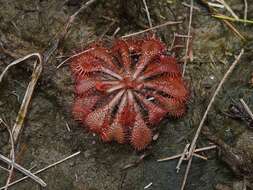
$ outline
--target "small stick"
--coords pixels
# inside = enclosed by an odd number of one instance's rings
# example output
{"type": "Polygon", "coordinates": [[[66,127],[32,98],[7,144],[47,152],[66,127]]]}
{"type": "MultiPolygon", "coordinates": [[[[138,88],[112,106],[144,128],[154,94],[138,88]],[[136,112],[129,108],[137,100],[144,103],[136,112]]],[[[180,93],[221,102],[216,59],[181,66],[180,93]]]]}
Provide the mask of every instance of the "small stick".
{"type": "Polygon", "coordinates": [[[225,5],[223,6],[227,9],[228,13],[229,11],[230,13],[234,18],[238,20],[239,18],[234,12],[228,4],[223,0],[215,0],[218,2],[222,4],[223,5],[225,5]]]}
{"type": "Polygon", "coordinates": [[[189,161],[187,167],[187,168],[182,185],[181,190],[183,190],[186,182],[187,177],[189,172],[188,170],[190,169],[192,157],[193,157],[193,153],[195,152],[195,148],[197,140],[199,136],[204,123],[208,113],[217,95],[222,87],[224,83],[227,79],[228,77],[234,69],[235,67],[238,63],[241,57],[244,53],[244,49],[243,48],[240,52],[240,53],[236,58],[235,60],[229,68],[228,71],[227,71],[219,84],[212,97],[205,112],[199,125],[195,135],[191,143],[191,147],[190,148],[188,157],[189,161]]]}
{"type": "Polygon", "coordinates": [[[143,2],[147,16],[150,28],[152,28],[152,23],[150,15],[149,10],[147,6],[146,0],[143,0],[143,2]]]}
{"type": "MultiPolygon", "coordinates": [[[[247,0],[244,0],[244,20],[247,20],[248,7],[248,3],[247,0]]],[[[246,25],[246,22],[243,24],[246,25]]]]}
{"type": "MultiPolygon", "coordinates": [[[[178,158],[182,156],[182,154],[178,154],[176,155],[160,159],[156,160],[159,162],[161,162],[171,160],[178,158]]],[[[216,147],[216,145],[214,145],[210,146],[201,148],[195,149],[194,153],[200,152],[208,150],[215,149],[216,147]]]]}
{"type": "Polygon", "coordinates": [[[78,9],[75,13],[70,16],[68,21],[65,26],[64,30],[61,34],[63,38],[64,38],[66,34],[68,31],[68,30],[74,21],[77,15],[85,9],[87,8],[97,0],[90,0],[88,1],[78,9]]]}
{"type": "Polygon", "coordinates": [[[119,31],[120,31],[120,27],[117,27],[112,36],[114,38],[119,31]]]}
{"type": "Polygon", "coordinates": [[[223,22],[227,25],[229,29],[231,29],[233,33],[244,41],[247,39],[236,29],[234,25],[227,20],[223,20],[223,22]]]}
{"type": "Polygon", "coordinates": [[[213,14],[212,16],[216,18],[223,19],[224,20],[228,20],[234,22],[241,22],[249,24],[253,24],[253,21],[251,20],[239,19],[241,18],[237,19],[236,19],[232,17],[227,16],[220,14],[213,14]]]}
{"type": "MultiPolygon", "coordinates": [[[[192,6],[184,2],[182,2],[182,6],[183,5],[189,8],[192,6]]],[[[194,9],[198,11],[201,11],[199,7],[193,6],[193,10],[194,9]]]]}
{"type": "Polygon", "coordinates": [[[236,58],[234,62],[232,64],[228,70],[225,74],[218,86],[213,95],[203,116],[203,117],[199,125],[195,135],[192,141],[190,149],[190,157],[194,150],[196,148],[194,148],[201,131],[202,128],[208,113],[217,95],[222,87],[224,83],[227,79],[228,77],[234,69],[235,67],[238,63],[241,57],[244,53],[244,49],[243,48],[240,52],[240,53],[236,58]]]}
{"type": "Polygon", "coordinates": [[[62,31],[58,34],[56,39],[52,45],[51,44],[43,54],[44,56],[44,63],[48,63],[46,62],[48,61],[50,56],[54,53],[59,46],[60,42],[64,40],[66,36],[67,32],[68,34],[69,29],[74,21],[77,15],[81,12],[87,8],[92,4],[96,2],[96,0],[89,0],[78,9],[75,13],[70,16],[69,17],[65,25],[64,26],[63,31],[62,31]]]}
{"type": "Polygon", "coordinates": [[[176,38],[177,37],[186,38],[192,38],[192,36],[184,35],[175,33],[176,38]]]}
{"type": "Polygon", "coordinates": [[[173,38],[171,45],[169,49],[171,51],[176,47],[178,46],[174,46],[176,38],[176,37],[185,38],[192,38],[192,36],[185,35],[174,33],[173,38]]]}
{"type": "MultiPolygon", "coordinates": [[[[184,78],[185,70],[186,70],[186,66],[188,59],[188,55],[189,51],[188,53],[189,50],[190,38],[188,37],[186,42],[186,46],[185,55],[183,69],[182,75],[184,78]]],[[[188,28],[188,32],[187,36],[192,36],[191,35],[191,28],[192,20],[193,8],[194,4],[193,6],[193,0],[191,0],[190,14],[188,28]]]]}
{"type": "Polygon", "coordinates": [[[69,133],[71,130],[69,126],[68,122],[65,121],[66,127],[69,133]]]}
{"type": "Polygon", "coordinates": [[[244,108],[251,118],[253,121],[253,113],[252,112],[248,106],[243,99],[240,99],[240,101],[244,108]]]}
{"type": "Polygon", "coordinates": [[[180,24],[183,22],[181,21],[170,21],[163,23],[163,24],[152,27],[141,31],[129,34],[126,35],[121,37],[122,38],[126,38],[137,35],[150,31],[156,29],[169,25],[180,24]]]}
{"type": "Polygon", "coordinates": [[[208,160],[208,158],[199,154],[195,153],[193,153],[193,156],[197,157],[204,160],[208,160]]]}
{"type": "MultiPolygon", "coordinates": [[[[28,170],[24,168],[18,164],[14,162],[14,163],[8,158],[0,154],[0,160],[10,165],[13,164],[14,168],[26,175],[26,178],[30,177],[32,179],[38,183],[42,186],[45,187],[46,185],[46,183],[40,178],[34,174],[32,173],[28,170]]],[[[9,187],[11,184],[10,182],[8,185],[8,186],[7,185],[0,189],[6,189],[6,187],[9,187]]]]}
{"type": "Polygon", "coordinates": [[[216,3],[208,2],[208,4],[209,6],[219,8],[224,9],[224,5],[216,3]]]}
{"type": "Polygon", "coordinates": [[[94,49],[95,48],[92,48],[88,49],[84,51],[81,52],[69,57],[69,58],[66,59],[57,66],[57,70],[58,69],[65,63],[71,59],[85,53],[90,51],[94,49]]]}
{"type": "Polygon", "coordinates": [[[111,22],[101,35],[98,39],[98,41],[101,41],[107,33],[112,27],[116,22],[115,20],[111,22]]]}
{"type": "MultiPolygon", "coordinates": [[[[184,190],[184,189],[187,179],[190,169],[192,161],[193,155],[194,154],[190,155],[188,163],[185,174],[183,180],[180,190],[184,190]]],[[[195,146],[194,147],[195,149],[195,146]]]]}
{"type": "Polygon", "coordinates": [[[179,158],[183,155],[181,154],[177,154],[169,157],[158,159],[157,162],[160,162],[167,161],[179,158]]]}
{"type": "Polygon", "coordinates": [[[176,167],[176,172],[178,173],[180,169],[180,167],[184,158],[185,158],[187,153],[188,153],[188,149],[190,145],[189,143],[187,144],[186,145],[182,154],[180,158],[176,167]]]}
{"type": "MultiPolygon", "coordinates": [[[[78,156],[76,155],[80,154],[81,151],[79,151],[63,159],[56,162],[41,169],[36,171],[36,172],[33,173],[33,175],[39,174],[40,173],[46,170],[59,164],[66,161],[67,160],[74,157],[74,156],[78,156]]],[[[26,176],[22,178],[17,180],[10,183],[9,186],[11,186],[24,180],[28,178],[28,176],[26,176]]],[[[5,187],[6,186],[2,187],[1,186],[0,190],[3,190],[5,187]]]]}
{"type": "Polygon", "coordinates": [[[5,190],[7,190],[13,174],[14,169],[15,157],[15,148],[13,136],[10,128],[1,118],[0,120],[0,124],[3,123],[3,124],[7,129],[10,137],[11,149],[10,153],[12,161],[11,163],[11,167],[9,171],[9,175],[6,182],[6,186],[5,190]]]}
{"type": "Polygon", "coordinates": [[[9,170],[7,168],[0,166],[0,169],[5,170],[3,171],[9,172],[9,170]]]}
{"type": "Polygon", "coordinates": [[[214,149],[218,147],[215,145],[210,146],[201,148],[195,149],[194,153],[195,151],[195,153],[204,151],[214,149]]]}
{"type": "Polygon", "coordinates": [[[147,189],[152,186],[153,183],[151,181],[149,184],[144,187],[144,189],[147,189]]]}

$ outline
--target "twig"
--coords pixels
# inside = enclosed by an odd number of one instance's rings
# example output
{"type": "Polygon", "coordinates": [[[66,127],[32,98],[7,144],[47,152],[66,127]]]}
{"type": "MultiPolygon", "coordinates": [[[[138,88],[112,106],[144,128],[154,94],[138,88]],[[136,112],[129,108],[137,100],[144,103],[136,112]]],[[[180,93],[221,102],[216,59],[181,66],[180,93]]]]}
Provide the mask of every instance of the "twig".
{"type": "MultiPolygon", "coordinates": [[[[183,69],[182,76],[184,76],[186,68],[186,66],[188,59],[188,55],[189,51],[188,53],[189,50],[190,38],[188,37],[186,42],[186,46],[185,55],[183,69]]],[[[187,37],[188,36],[191,36],[191,28],[192,20],[193,8],[194,4],[193,6],[193,0],[191,0],[190,14],[189,18],[188,31],[187,37]]]]}
{"type": "MultiPolygon", "coordinates": [[[[179,158],[184,154],[181,154],[183,153],[172,156],[160,159],[156,160],[159,162],[167,161],[179,158]]],[[[210,146],[201,148],[195,149],[194,153],[200,152],[208,150],[215,149],[216,147],[216,145],[214,145],[210,146]]]]}
{"type": "Polygon", "coordinates": [[[234,25],[227,20],[223,20],[223,22],[227,25],[229,29],[231,29],[233,33],[244,41],[247,39],[236,29],[234,25]]]}
{"type": "MultiPolygon", "coordinates": [[[[24,168],[18,164],[17,163],[13,163],[12,160],[11,160],[8,158],[0,154],[0,160],[8,164],[9,165],[13,164],[14,168],[18,170],[24,174],[25,174],[27,179],[29,177],[38,183],[42,186],[45,187],[46,185],[46,183],[40,178],[34,174],[32,173],[28,170],[24,168]]],[[[4,189],[12,184],[13,183],[9,183],[9,185],[7,186],[2,187],[1,189],[4,189]]]]}
{"type": "Polygon", "coordinates": [[[180,158],[176,167],[177,174],[179,172],[180,168],[181,165],[184,158],[185,158],[187,153],[188,153],[188,149],[190,145],[189,143],[187,144],[186,145],[182,154],[180,158]]]}
{"type": "Polygon", "coordinates": [[[177,37],[182,38],[192,38],[192,36],[185,35],[176,33],[174,33],[172,42],[169,50],[171,51],[176,47],[178,46],[174,46],[175,44],[176,39],[177,37]]]}
{"type": "Polygon", "coordinates": [[[69,58],[66,59],[57,66],[57,70],[58,69],[65,63],[71,59],[85,53],[90,51],[94,49],[95,48],[92,48],[88,49],[84,51],[81,52],[69,57],[69,58]]]}
{"type": "Polygon", "coordinates": [[[74,21],[77,15],[85,9],[87,8],[97,0],[90,0],[88,1],[77,10],[74,14],[70,16],[68,21],[65,27],[63,32],[62,33],[62,38],[64,38],[66,34],[68,31],[68,30],[74,21]]]}
{"type": "Polygon", "coordinates": [[[60,42],[61,42],[65,39],[66,35],[68,32],[77,15],[81,12],[87,8],[97,0],[89,0],[84,4],[73,14],[68,18],[68,20],[65,25],[63,31],[58,34],[56,39],[51,44],[43,54],[44,60],[43,60],[45,64],[49,59],[49,58],[56,50],[59,46],[60,42]]]}
{"type": "Polygon", "coordinates": [[[40,75],[42,71],[42,58],[40,54],[38,53],[33,53],[21,58],[16,60],[7,66],[0,76],[0,82],[1,82],[4,76],[9,69],[13,66],[24,61],[25,60],[30,58],[31,57],[37,57],[39,61],[37,63],[37,59],[34,63],[34,69],[32,74],[32,78],[28,85],[27,89],[25,94],[19,111],[14,125],[12,131],[14,142],[15,144],[22,129],[23,123],[26,116],[29,104],[31,100],[32,95],[40,75]]]}
{"type": "Polygon", "coordinates": [[[149,184],[144,187],[144,189],[147,189],[152,186],[153,183],[151,181],[149,184]]]}
{"type": "MultiPolygon", "coordinates": [[[[47,166],[47,167],[41,169],[36,171],[36,172],[33,173],[33,175],[39,174],[40,173],[46,170],[59,164],[66,161],[67,160],[73,157],[78,155],[79,153],[80,155],[80,151],[77,152],[67,157],[52,164],[47,166]]],[[[9,186],[11,186],[24,180],[28,178],[27,176],[26,176],[22,178],[17,180],[10,183],[9,186]]],[[[2,187],[1,186],[0,190],[3,190],[5,187],[6,186],[2,187]]]]}
{"type": "Polygon", "coordinates": [[[222,4],[223,5],[225,5],[223,6],[227,9],[228,13],[229,11],[230,13],[234,18],[238,20],[239,18],[234,12],[228,4],[223,0],[215,0],[218,2],[222,4]]]}
{"type": "Polygon", "coordinates": [[[71,130],[69,126],[68,122],[65,121],[66,127],[69,133],[71,130]]]}
{"type": "Polygon", "coordinates": [[[195,151],[195,153],[204,151],[214,149],[218,147],[215,145],[210,146],[201,148],[195,149],[194,153],[195,151]]]}
{"type": "MultiPolygon", "coordinates": [[[[247,0],[244,0],[244,20],[247,20],[248,7],[248,3],[247,0]]],[[[246,23],[243,24],[246,25],[246,23]]]]}
{"type": "Polygon", "coordinates": [[[15,148],[13,136],[10,128],[1,118],[0,120],[0,124],[2,123],[7,129],[10,137],[11,149],[10,153],[11,157],[11,167],[9,171],[9,175],[6,182],[6,186],[5,190],[7,190],[13,174],[14,169],[15,157],[15,148]]]}
{"type": "Polygon", "coordinates": [[[238,63],[241,57],[244,53],[244,49],[243,48],[240,52],[240,53],[236,58],[234,62],[232,64],[228,70],[225,74],[218,86],[213,95],[203,116],[203,117],[199,125],[193,140],[192,141],[190,149],[190,156],[194,151],[194,147],[198,138],[202,128],[205,120],[210,109],[218,93],[222,87],[224,83],[227,79],[228,77],[234,69],[235,67],[238,63]]]}
{"type": "Polygon", "coordinates": [[[219,3],[217,3],[207,2],[209,6],[219,8],[224,9],[224,5],[223,5],[219,3]]]}
{"type": "MultiPolygon", "coordinates": [[[[233,24],[231,23],[227,20],[225,20],[225,16],[226,18],[227,16],[222,15],[216,12],[218,11],[215,9],[206,2],[207,1],[202,0],[201,2],[203,2],[207,6],[214,17],[221,19],[222,22],[230,29],[231,29],[234,34],[239,37],[243,40],[245,41],[246,40],[244,36],[241,34],[240,33],[235,27],[236,26],[231,25],[233,24]]],[[[233,18],[232,18],[232,19],[237,20],[233,18]]],[[[232,17],[228,17],[230,18],[232,17]]]]}
{"type": "Polygon", "coordinates": [[[246,103],[243,99],[240,99],[240,101],[242,104],[244,108],[251,118],[253,121],[253,113],[252,112],[246,103]]]}
{"type": "MultiPolygon", "coordinates": [[[[183,5],[189,8],[192,6],[184,2],[182,2],[182,6],[183,5]]],[[[201,11],[199,7],[193,6],[192,5],[193,9],[194,9],[198,11],[201,11]]]]}
{"type": "Polygon", "coordinates": [[[117,27],[112,36],[114,38],[119,31],[120,31],[120,27],[117,27]]]}
{"type": "Polygon", "coordinates": [[[149,11],[146,1],[147,0],[143,0],[143,2],[147,16],[150,28],[152,28],[152,23],[149,11]]]}
{"type": "MultiPolygon", "coordinates": [[[[190,155],[188,163],[185,174],[183,180],[180,190],[184,190],[184,189],[187,179],[190,169],[192,161],[193,155],[194,154],[190,155]]],[[[195,146],[194,147],[195,149],[195,146]]]]}
{"type": "MultiPolygon", "coordinates": [[[[228,70],[225,74],[218,86],[213,95],[203,116],[201,121],[199,125],[195,135],[191,143],[191,146],[189,152],[188,159],[191,160],[194,152],[195,152],[195,148],[197,140],[199,136],[204,123],[208,113],[217,95],[222,87],[224,83],[227,79],[228,77],[234,69],[235,67],[238,63],[241,57],[244,53],[244,49],[242,49],[237,57],[228,70]]],[[[188,172],[187,169],[185,175],[181,190],[183,190],[184,189],[185,183],[184,181],[186,181],[188,174],[189,170],[188,172]]],[[[187,167],[188,168],[190,168],[191,164],[191,161],[189,161],[187,167]]]]}
{"type": "Polygon", "coordinates": [[[232,17],[227,16],[220,14],[213,14],[212,16],[216,18],[223,19],[224,20],[228,20],[234,22],[241,22],[249,24],[253,24],[253,21],[251,20],[239,19],[241,18],[236,19],[232,17]]]}
{"type": "Polygon", "coordinates": [[[112,27],[116,22],[115,20],[111,22],[104,31],[98,39],[98,41],[101,41],[107,33],[112,27]]]}
{"type": "Polygon", "coordinates": [[[170,21],[163,23],[163,24],[152,27],[141,31],[125,35],[120,38],[126,38],[141,34],[149,31],[163,27],[169,25],[180,24],[183,22],[181,21],[170,21]]]}
{"type": "Polygon", "coordinates": [[[208,160],[208,158],[199,154],[195,153],[193,153],[193,157],[194,156],[201,159],[206,160],[208,160]]]}
{"type": "Polygon", "coordinates": [[[3,171],[9,172],[9,170],[7,168],[0,166],[0,169],[5,170],[3,171]]]}

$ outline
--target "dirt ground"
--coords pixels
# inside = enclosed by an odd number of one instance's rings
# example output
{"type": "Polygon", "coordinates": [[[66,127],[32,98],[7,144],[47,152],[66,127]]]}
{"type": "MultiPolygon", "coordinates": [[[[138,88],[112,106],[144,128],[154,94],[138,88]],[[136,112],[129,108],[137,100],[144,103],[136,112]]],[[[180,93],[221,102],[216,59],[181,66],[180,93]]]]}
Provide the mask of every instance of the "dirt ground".
{"type": "MultiPolygon", "coordinates": [[[[44,189],[53,190],[141,190],[152,181],[152,186],[147,189],[158,190],[175,190],[180,189],[185,168],[185,161],[179,174],[174,171],[178,160],[158,163],[157,159],[181,153],[186,143],[190,142],[208,104],[211,96],[224,74],[240,51],[241,47],[245,49],[245,53],[234,71],[219,94],[209,114],[205,125],[213,132],[231,146],[238,147],[247,151],[253,156],[253,131],[248,126],[246,122],[232,119],[225,114],[233,101],[238,102],[242,97],[249,106],[253,111],[253,88],[250,82],[253,71],[253,29],[252,24],[234,23],[235,27],[247,40],[242,40],[237,36],[220,20],[213,18],[205,6],[198,1],[194,1],[192,29],[192,46],[194,61],[188,62],[185,77],[191,92],[187,113],[184,117],[175,120],[167,118],[160,123],[159,137],[146,151],[149,155],[135,167],[123,170],[124,166],[136,162],[143,153],[137,153],[128,145],[120,145],[116,143],[102,143],[98,137],[86,131],[73,120],[70,111],[74,96],[73,91],[73,80],[67,64],[57,70],[56,66],[68,57],[81,50],[89,43],[95,40],[101,39],[110,41],[115,30],[119,27],[118,37],[148,28],[148,21],[142,1],[138,0],[98,0],[79,14],[76,18],[65,38],[44,66],[43,71],[33,96],[24,127],[17,149],[17,162],[26,168],[31,168],[35,171],[78,151],[82,151],[79,155],[38,175],[48,184],[44,189]],[[69,126],[70,132],[66,126],[66,122],[69,126]]],[[[44,52],[55,43],[55,40],[63,30],[68,18],[86,2],[81,0],[0,0],[0,74],[11,61],[33,52],[44,52]]],[[[208,162],[194,157],[186,188],[188,190],[210,190],[219,184],[226,184],[235,190],[239,190],[240,181],[220,159],[216,151],[211,151],[206,154],[208,162]]],[[[27,61],[11,69],[0,84],[0,118],[4,119],[11,127],[14,123],[31,74],[33,61],[27,61]]],[[[155,1],[147,0],[148,5],[153,25],[158,25],[168,21],[183,20],[182,24],[162,27],[156,30],[156,34],[170,47],[175,33],[186,35],[188,31],[189,7],[183,5],[182,1],[176,0],[171,1],[163,0],[155,1]]],[[[8,134],[5,129],[0,128],[0,153],[8,156],[10,148],[8,134]]],[[[226,1],[239,17],[243,19],[244,5],[243,0],[228,0],[226,1]]],[[[27,180],[8,188],[14,190],[43,189],[32,181],[27,180]]],[[[0,169],[0,187],[4,186],[8,175],[5,171],[0,169]]],[[[181,41],[183,47],[177,56],[178,60],[182,60],[185,50],[185,41],[181,41]]],[[[202,135],[198,143],[198,147],[208,145],[208,141],[202,135]]],[[[253,5],[249,1],[248,18],[253,20],[253,5]]],[[[23,175],[16,172],[13,180],[23,175]]],[[[229,15],[227,11],[221,8],[220,12],[229,15]]],[[[184,2],[190,4],[190,0],[184,2]]]]}

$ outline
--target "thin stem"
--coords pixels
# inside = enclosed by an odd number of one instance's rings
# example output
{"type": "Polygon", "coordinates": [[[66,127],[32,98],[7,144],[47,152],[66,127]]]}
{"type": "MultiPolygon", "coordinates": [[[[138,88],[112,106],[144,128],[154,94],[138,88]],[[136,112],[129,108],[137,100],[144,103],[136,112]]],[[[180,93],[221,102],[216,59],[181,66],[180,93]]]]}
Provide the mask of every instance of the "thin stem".
{"type": "Polygon", "coordinates": [[[193,0],[191,0],[190,14],[189,19],[188,29],[188,33],[187,35],[188,37],[186,43],[186,47],[184,61],[182,76],[186,75],[185,74],[186,67],[188,59],[189,49],[190,40],[189,36],[191,36],[191,26],[192,22],[193,6],[193,0]]]}
{"type": "MultiPolygon", "coordinates": [[[[75,156],[79,155],[80,153],[80,151],[77,152],[63,159],[56,162],[41,169],[36,171],[36,172],[33,173],[33,175],[39,174],[40,173],[46,170],[59,164],[66,161],[67,160],[74,157],[75,156]]],[[[22,178],[12,182],[9,184],[9,187],[22,181],[28,178],[28,176],[26,176],[22,178]]],[[[3,190],[5,187],[6,186],[2,187],[1,186],[0,190],[3,190]]]]}
{"type": "Polygon", "coordinates": [[[141,34],[149,31],[163,27],[169,25],[180,24],[183,22],[181,21],[169,21],[164,23],[160,25],[159,25],[149,28],[148,29],[133,33],[129,34],[126,35],[121,37],[122,38],[126,38],[141,34]]]}
{"type": "Polygon", "coordinates": [[[191,143],[191,147],[190,148],[188,157],[189,161],[187,167],[181,189],[182,190],[184,189],[185,185],[191,165],[192,158],[195,151],[196,143],[200,134],[202,128],[208,113],[217,95],[221,89],[224,83],[227,79],[230,74],[231,74],[235,67],[238,63],[241,57],[244,53],[244,49],[242,49],[237,57],[228,70],[225,74],[218,86],[213,95],[203,116],[201,121],[199,125],[195,135],[191,143]]]}
{"type": "Polygon", "coordinates": [[[147,16],[150,28],[152,28],[152,23],[149,11],[146,1],[147,0],[143,0],[143,2],[147,16]]]}

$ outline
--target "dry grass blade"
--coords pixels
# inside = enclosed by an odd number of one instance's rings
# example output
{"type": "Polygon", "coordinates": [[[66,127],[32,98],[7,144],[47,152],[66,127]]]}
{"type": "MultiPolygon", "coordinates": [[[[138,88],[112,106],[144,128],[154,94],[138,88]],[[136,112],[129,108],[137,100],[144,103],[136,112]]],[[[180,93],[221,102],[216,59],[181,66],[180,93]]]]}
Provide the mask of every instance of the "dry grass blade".
{"type": "MultiPolygon", "coordinates": [[[[209,9],[212,14],[212,16],[219,19],[224,23],[225,23],[228,28],[237,36],[243,40],[245,41],[246,40],[244,36],[237,30],[233,24],[228,21],[236,21],[241,22],[242,20],[243,19],[237,19],[223,15],[219,14],[216,9],[215,9],[211,6],[210,6],[206,0],[202,0],[201,2],[205,4],[209,9]]],[[[252,22],[250,21],[245,21],[243,20],[243,22],[252,22]]]]}
{"type": "Polygon", "coordinates": [[[177,174],[179,172],[180,168],[181,165],[188,152],[188,147],[189,149],[190,144],[186,144],[186,145],[182,154],[180,158],[176,167],[177,174]]]}
{"type": "Polygon", "coordinates": [[[57,69],[59,69],[63,64],[72,59],[80,55],[90,51],[94,49],[95,48],[92,48],[88,49],[79,53],[76,54],[66,59],[57,66],[57,69]]]}
{"type": "MultiPolygon", "coordinates": [[[[191,154],[188,161],[188,165],[187,165],[185,174],[183,180],[180,190],[184,190],[184,189],[187,179],[190,169],[193,157],[193,153],[192,156],[191,154]]],[[[195,149],[195,146],[194,147],[195,149]]]]}
{"type": "Polygon", "coordinates": [[[244,108],[251,118],[253,121],[253,114],[249,107],[243,99],[240,99],[240,101],[242,104],[244,108]]]}
{"type": "Polygon", "coordinates": [[[195,151],[195,149],[196,143],[200,134],[201,130],[203,126],[208,113],[213,104],[214,101],[217,95],[221,89],[224,83],[227,79],[230,74],[231,74],[235,67],[238,63],[241,57],[244,53],[244,49],[243,48],[240,52],[240,53],[236,58],[235,60],[229,68],[228,71],[227,71],[219,84],[212,97],[202,118],[195,135],[191,143],[191,146],[189,152],[188,159],[190,160],[188,163],[187,168],[181,190],[184,189],[186,178],[187,180],[188,172],[189,174],[188,168],[190,168],[191,164],[191,159],[192,161],[193,154],[195,151]]]}
{"type": "Polygon", "coordinates": [[[234,12],[228,4],[223,0],[215,0],[224,6],[227,10],[235,19],[239,19],[239,18],[234,12]]]}
{"type": "Polygon", "coordinates": [[[244,53],[244,49],[242,49],[240,53],[235,60],[228,70],[225,74],[223,78],[219,84],[212,97],[205,112],[199,125],[195,135],[191,143],[190,152],[190,157],[193,154],[195,145],[199,136],[205,120],[210,109],[213,104],[214,101],[217,95],[230,74],[232,72],[239,61],[241,57],[244,53]]]}
{"type": "Polygon", "coordinates": [[[6,186],[5,190],[9,189],[8,188],[8,186],[11,180],[11,178],[13,174],[14,169],[15,157],[15,147],[12,133],[10,128],[1,118],[0,120],[0,124],[3,124],[5,128],[7,128],[10,138],[11,148],[11,153],[10,151],[11,159],[11,167],[9,171],[9,175],[6,182],[6,186]]]}
{"type": "Polygon", "coordinates": [[[62,40],[64,38],[73,22],[74,22],[75,19],[78,14],[87,8],[97,0],[90,0],[88,1],[79,8],[74,14],[69,17],[68,22],[67,22],[63,31],[61,34],[60,38],[58,39],[62,40]]]}
{"type": "Polygon", "coordinates": [[[190,40],[189,36],[191,36],[191,28],[192,20],[193,8],[194,4],[193,6],[193,0],[191,0],[190,13],[189,19],[188,30],[187,36],[188,36],[186,43],[186,47],[184,61],[182,76],[184,76],[186,68],[186,65],[188,60],[188,56],[189,50],[190,40]]]}
{"type": "MultiPolygon", "coordinates": [[[[64,26],[63,30],[58,36],[53,44],[45,51],[43,55],[44,55],[44,62],[46,63],[51,55],[53,54],[58,47],[60,43],[60,42],[64,40],[70,28],[78,14],[79,14],[87,8],[92,4],[96,2],[96,0],[89,0],[78,9],[75,13],[70,16],[69,17],[65,25],[64,26]]],[[[57,68],[58,68],[66,62],[68,60],[65,60],[65,61],[57,66],[57,68]]]]}
{"type": "Polygon", "coordinates": [[[19,135],[22,129],[23,123],[26,116],[29,104],[31,100],[32,95],[38,80],[42,71],[42,58],[40,54],[38,53],[33,53],[21,58],[16,60],[7,66],[0,76],[0,83],[6,73],[11,67],[24,61],[32,57],[36,57],[38,58],[38,62],[37,59],[34,63],[34,69],[32,74],[32,78],[28,85],[27,89],[25,94],[19,111],[14,125],[12,131],[14,141],[16,144],[19,135]]]}
{"type": "MultiPolygon", "coordinates": [[[[41,169],[33,173],[35,175],[44,171],[59,164],[64,162],[80,154],[80,151],[77,152],[67,157],[52,164],[47,166],[47,167],[41,169]]],[[[12,182],[9,184],[9,187],[18,183],[28,178],[28,176],[26,176],[22,178],[12,182]]],[[[5,189],[5,185],[4,187],[1,187],[0,190],[4,190],[5,189]]]]}
{"type": "Polygon", "coordinates": [[[144,189],[147,189],[151,187],[153,183],[151,181],[149,184],[144,187],[144,189]]]}
{"type": "Polygon", "coordinates": [[[4,189],[7,190],[9,186],[11,179],[11,178],[13,174],[14,168],[18,170],[38,183],[44,187],[46,186],[46,183],[44,181],[21,166],[15,163],[15,148],[14,141],[10,127],[1,119],[0,120],[0,124],[6,128],[7,128],[8,132],[9,132],[11,145],[11,150],[10,154],[12,159],[11,160],[8,158],[0,154],[0,160],[11,166],[10,170],[6,170],[9,172],[9,175],[7,179],[6,184],[4,189]]]}
{"type": "MultiPolygon", "coordinates": [[[[247,20],[248,8],[248,4],[247,0],[244,0],[244,20],[247,20]]],[[[246,26],[246,21],[245,24],[246,26]]]]}
{"type": "MultiPolygon", "coordinates": [[[[9,165],[13,165],[14,168],[26,175],[26,178],[28,178],[28,177],[32,179],[38,183],[42,186],[45,187],[46,185],[46,183],[40,178],[34,174],[32,173],[28,170],[24,168],[18,164],[14,162],[8,158],[0,154],[0,160],[4,162],[9,165]]],[[[0,189],[6,189],[7,185],[6,183],[6,187],[5,185],[3,188],[0,189]]],[[[8,185],[9,187],[11,183],[9,183],[8,185]]]]}
{"type": "Polygon", "coordinates": [[[129,34],[126,35],[121,37],[122,38],[126,38],[141,34],[146,32],[160,28],[168,25],[180,24],[183,22],[181,21],[169,21],[164,23],[160,25],[159,25],[149,28],[148,29],[133,33],[129,34]]]}
{"type": "Polygon", "coordinates": [[[3,171],[9,172],[9,170],[7,168],[0,166],[0,169],[5,170],[3,171]]]}
{"type": "Polygon", "coordinates": [[[147,0],[143,0],[143,2],[147,16],[150,28],[152,27],[152,23],[149,11],[146,1],[147,0]]]}
{"type": "Polygon", "coordinates": [[[234,34],[244,41],[246,41],[246,38],[237,30],[233,24],[226,20],[222,21],[227,25],[229,29],[231,29],[234,34]]]}
{"type": "Polygon", "coordinates": [[[212,7],[224,9],[224,5],[220,4],[221,3],[217,3],[207,2],[210,7],[212,7]]]}
{"type": "MultiPolygon", "coordinates": [[[[172,156],[164,158],[158,159],[157,162],[169,161],[170,160],[176,159],[182,157],[183,153],[181,154],[179,154],[172,156]]],[[[215,149],[216,147],[216,145],[214,145],[210,146],[201,148],[195,149],[194,153],[200,152],[208,150],[215,149]]]]}
{"type": "Polygon", "coordinates": [[[212,16],[219,19],[228,20],[234,22],[241,22],[249,24],[253,24],[253,21],[251,20],[237,18],[239,19],[237,19],[227,16],[220,14],[216,14],[212,15],[212,16]]]}

